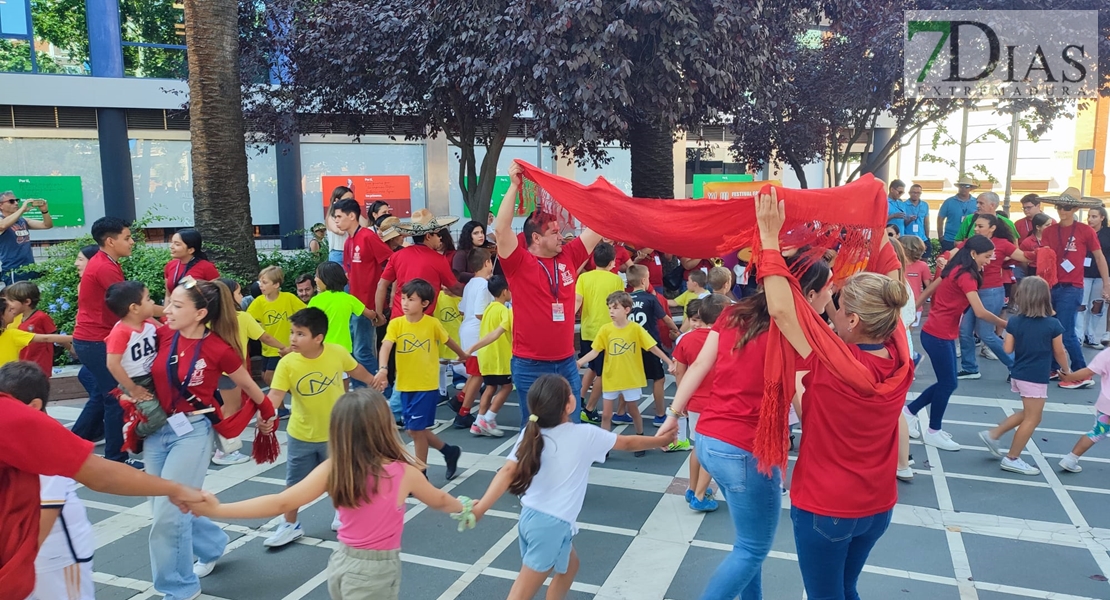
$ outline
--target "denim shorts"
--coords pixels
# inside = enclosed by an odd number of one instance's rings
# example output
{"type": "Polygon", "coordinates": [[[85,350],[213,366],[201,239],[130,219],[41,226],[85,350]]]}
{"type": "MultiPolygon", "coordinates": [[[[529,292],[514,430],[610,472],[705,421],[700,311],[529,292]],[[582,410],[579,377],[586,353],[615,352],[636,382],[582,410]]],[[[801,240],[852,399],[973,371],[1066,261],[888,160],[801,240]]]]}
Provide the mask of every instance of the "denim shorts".
{"type": "Polygon", "coordinates": [[[325,461],[328,457],[327,442],[309,442],[298,440],[292,437],[288,437],[286,467],[286,486],[292,486],[300,482],[311,473],[314,469],[325,461]]]}
{"type": "Polygon", "coordinates": [[[434,425],[436,411],[440,398],[438,390],[417,392],[400,392],[405,429],[409,431],[420,431],[428,429],[434,425]]]}
{"type": "Polygon", "coordinates": [[[545,573],[553,569],[557,575],[567,573],[572,546],[573,526],[566,521],[527,507],[522,507],[518,528],[519,542],[523,565],[536,572],[545,573]]]}
{"type": "Polygon", "coordinates": [[[263,356],[262,359],[262,371],[275,371],[279,361],[281,357],[277,356],[269,357],[271,356],[263,356]]]}

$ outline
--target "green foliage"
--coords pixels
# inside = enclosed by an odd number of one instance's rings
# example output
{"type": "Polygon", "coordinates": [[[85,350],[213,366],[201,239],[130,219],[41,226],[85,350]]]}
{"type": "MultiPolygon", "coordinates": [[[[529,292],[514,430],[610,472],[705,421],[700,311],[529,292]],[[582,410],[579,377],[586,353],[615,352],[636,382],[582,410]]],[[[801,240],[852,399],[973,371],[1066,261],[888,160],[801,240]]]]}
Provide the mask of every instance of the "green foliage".
{"type": "Polygon", "coordinates": [[[302,250],[289,251],[275,250],[267,254],[259,254],[259,264],[261,269],[271,266],[281,267],[284,273],[284,278],[281,291],[295,293],[295,282],[298,276],[305,273],[314,274],[317,267],[320,263],[327,261],[328,251],[323,247],[319,252],[312,252],[306,249],[302,250]]]}

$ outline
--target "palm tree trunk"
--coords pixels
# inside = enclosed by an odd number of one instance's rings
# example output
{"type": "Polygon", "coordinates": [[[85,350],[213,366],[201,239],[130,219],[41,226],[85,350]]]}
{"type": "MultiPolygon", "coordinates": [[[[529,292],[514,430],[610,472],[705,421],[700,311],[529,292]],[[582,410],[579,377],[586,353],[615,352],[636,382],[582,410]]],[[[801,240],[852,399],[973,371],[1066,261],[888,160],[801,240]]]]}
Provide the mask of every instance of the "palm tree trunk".
{"type": "Polygon", "coordinates": [[[653,123],[641,121],[632,121],[629,126],[628,142],[630,146],[632,195],[639,198],[673,198],[674,190],[674,156],[673,152],[674,140],[672,132],[653,123]]]}

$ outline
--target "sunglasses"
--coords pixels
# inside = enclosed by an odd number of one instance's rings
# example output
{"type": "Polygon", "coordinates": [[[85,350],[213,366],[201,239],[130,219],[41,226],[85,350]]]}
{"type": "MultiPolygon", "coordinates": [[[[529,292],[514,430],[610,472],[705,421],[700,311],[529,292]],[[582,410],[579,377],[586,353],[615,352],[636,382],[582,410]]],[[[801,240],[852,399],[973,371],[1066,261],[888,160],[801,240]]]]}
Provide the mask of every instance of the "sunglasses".
{"type": "Polygon", "coordinates": [[[5,201],[7,203],[14,204],[18,204],[20,199],[16,198],[11,198],[5,201]]]}
{"type": "Polygon", "coordinates": [[[208,308],[208,302],[203,293],[199,288],[199,281],[193,277],[187,275],[181,279],[178,285],[187,290],[191,290],[196,289],[196,295],[204,305],[196,308],[208,308]]]}

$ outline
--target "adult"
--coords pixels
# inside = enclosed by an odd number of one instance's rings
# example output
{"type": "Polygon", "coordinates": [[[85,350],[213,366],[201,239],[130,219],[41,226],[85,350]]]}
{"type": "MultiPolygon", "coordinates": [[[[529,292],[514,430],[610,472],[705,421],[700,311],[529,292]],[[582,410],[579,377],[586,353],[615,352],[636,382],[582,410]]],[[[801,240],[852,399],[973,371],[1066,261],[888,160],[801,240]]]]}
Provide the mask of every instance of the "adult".
{"type": "Polygon", "coordinates": [[[75,434],[87,440],[96,441],[103,437],[105,441],[105,458],[143,468],[143,463],[128,456],[121,448],[123,441],[123,415],[117,399],[108,393],[118,385],[106,365],[107,355],[105,340],[118,319],[106,305],[105,296],[108,286],[126,280],[118,260],[123,257],[130,256],[134,245],[129,224],[115,217],[102,217],[92,224],[91,233],[98,246],[98,251],[88,262],[78,286],[78,305],[73,336],[73,348],[82,364],[89,370],[96,382],[96,394],[90,397],[72,428],[75,434]]]}
{"type": "Polygon", "coordinates": [[[1001,200],[996,193],[987,191],[980,194],[976,201],[976,212],[966,217],[962,222],[955,238],[957,242],[965,240],[975,234],[975,225],[977,217],[985,215],[996,215],[1012,232],[1011,240],[1018,240],[1018,233],[1016,227],[1005,212],[999,210],[1001,200]]]}
{"type": "MultiPolygon", "coordinates": [[[[665,421],[656,435],[669,435],[677,426],[677,415],[685,414],[688,401],[705,382],[712,388],[714,401],[703,405],[696,424],[698,460],[719,484],[733,522],[735,539],[732,550],[717,568],[702,595],[703,599],[731,599],[738,596],[743,600],[762,599],[761,566],[772,545],[780,514],[782,473],[777,467],[769,473],[758,472],[753,453],[763,397],[764,362],[766,358],[771,320],[764,291],[760,290],[723,311],[708,335],[700,352],[683,377],[665,421]]],[[[819,314],[831,303],[832,289],[829,264],[817,259],[807,266],[800,279],[801,292],[819,314]]]]}
{"type": "Polygon", "coordinates": [[[308,250],[313,253],[319,252],[322,248],[321,242],[326,240],[327,229],[324,223],[317,223],[312,226],[310,231],[312,236],[309,241],[308,250]]]}
{"type": "Polygon", "coordinates": [[[325,225],[327,229],[326,237],[329,250],[328,260],[332,262],[343,263],[343,255],[347,234],[335,221],[335,214],[334,210],[335,204],[341,200],[353,200],[354,194],[350,188],[345,186],[338,186],[333,190],[329,203],[328,213],[325,219],[325,225]]]}
{"type": "Polygon", "coordinates": [[[888,189],[887,202],[888,208],[887,212],[888,220],[888,225],[895,225],[899,232],[906,231],[906,226],[912,219],[912,217],[908,218],[905,203],[901,198],[906,189],[905,183],[899,179],[894,179],[889,185],[888,189]]]}
{"type": "Polygon", "coordinates": [[[957,182],[957,194],[946,199],[942,204],[937,215],[937,234],[940,239],[940,246],[942,251],[950,250],[955,247],[956,236],[964,219],[976,209],[976,199],[970,192],[978,186],[970,177],[963,175],[957,182]]]}
{"type": "Polygon", "coordinates": [[[663,254],[651,248],[639,248],[633,253],[632,258],[633,263],[645,266],[648,270],[649,280],[650,285],[657,293],[663,293],[664,289],[664,284],[663,280],[664,272],[664,264],[665,258],[663,254]]]}
{"type": "Polygon", "coordinates": [[[588,228],[576,239],[564,244],[559,224],[553,215],[536,212],[525,222],[524,235],[527,245],[522,245],[512,230],[515,200],[522,181],[522,169],[515,161],[509,168],[510,186],[496,216],[494,227],[498,239],[497,252],[514,298],[513,306],[514,318],[512,371],[520,402],[522,428],[528,420],[527,395],[532,384],[541,376],[549,373],[561,375],[569,381],[578,405],[570,415],[581,415],[581,379],[576,363],[577,352],[574,346],[574,326],[575,288],[577,274],[602,237],[588,228]]]}
{"type": "Polygon", "coordinates": [[[379,200],[372,203],[366,210],[367,217],[360,218],[360,222],[363,226],[373,230],[378,230],[383,219],[392,215],[392,207],[385,201],[379,200]]]}
{"type": "MultiPolygon", "coordinates": [[[[1057,197],[1046,197],[1041,200],[1056,204],[1060,222],[1048,226],[1043,233],[1044,244],[1053,250],[1057,258],[1056,278],[1057,282],[1052,288],[1052,303],[1057,317],[1064,329],[1064,344],[1067,351],[1072,373],[1087,366],[1076,332],[1077,309],[1082,305],[1083,295],[1084,263],[1087,256],[1091,256],[1097,269],[1097,274],[1102,283],[1101,299],[1110,301],[1110,280],[1107,269],[1107,261],[1097,234],[1089,225],[1076,221],[1076,213],[1080,206],[1094,207],[1101,206],[1101,201],[1094,198],[1085,198],[1077,188],[1070,187],[1057,197]]],[[[1073,382],[1060,382],[1059,387],[1067,389],[1091,388],[1095,382],[1090,378],[1073,382]]]]}
{"type": "MultiPolygon", "coordinates": [[[[96,255],[99,251],[99,247],[95,244],[91,244],[83,247],[79,250],[74,263],[78,276],[79,280],[83,277],[85,270],[90,259],[96,255]]],[[[97,380],[87,366],[82,365],[77,376],[79,382],[85,390],[90,399],[98,395],[97,380]]],[[[97,440],[103,441],[103,431],[97,436],[97,440]]]]}
{"type": "MultiPolygon", "coordinates": [[[[1076,334],[1081,343],[1089,348],[1103,349],[1103,341],[1106,337],[1106,302],[1101,298],[1103,285],[1091,251],[1084,259],[1084,283],[1081,303],[1083,307],[1077,315],[1076,334]]],[[[1101,206],[1089,208],[1087,215],[1087,223],[1096,233],[1104,260],[1110,260],[1110,227],[1107,222],[1107,210],[1101,206]]]]}
{"type": "Polygon", "coordinates": [[[494,274],[502,274],[499,263],[496,259],[496,246],[487,240],[485,226],[479,222],[472,220],[464,225],[459,236],[457,251],[452,261],[452,270],[459,280],[468,279],[474,275],[469,270],[468,262],[471,251],[476,248],[482,248],[494,255],[494,274]]]}
{"type": "Polygon", "coordinates": [[[449,266],[453,264],[454,258],[457,252],[455,242],[449,229],[445,228],[440,230],[440,244],[435,250],[446,259],[449,266]]]}
{"type": "Polygon", "coordinates": [[[47,203],[44,199],[24,200],[22,205],[11,190],[0,193],[0,257],[0,279],[6,284],[34,278],[37,274],[29,272],[16,273],[16,271],[35,262],[31,245],[30,230],[44,230],[53,228],[52,218],[49,212],[47,203]],[[42,220],[24,218],[25,213],[34,208],[40,209],[42,220]]]}
{"type": "MultiPolygon", "coordinates": [[[[1030,193],[1021,198],[1020,203],[1025,216],[1014,223],[1019,239],[1023,239],[1031,234],[1034,226],[1033,220],[1036,215],[1044,214],[1041,208],[1041,201],[1038,195],[1034,193],[1030,193]]],[[[1051,218],[1046,216],[1049,220],[1055,222],[1051,218]]]]}
{"type": "MultiPolygon", "coordinates": [[[[255,404],[269,406],[258,419],[257,426],[265,434],[274,428],[273,408],[244,365],[234,299],[225,285],[217,281],[199,281],[187,276],[172,292],[165,312],[166,324],[158,329],[158,350],[151,372],[157,398],[171,421],[143,440],[148,473],[194,488],[202,488],[215,443],[214,425],[224,419],[217,393],[219,378],[224,372],[255,404]]],[[[154,498],[152,502],[153,519],[148,542],[154,588],[170,600],[196,599],[200,591],[199,578],[209,575],[224,551],[229,538],[221,528],[206,518],[183,514],[164,498],[154,498]]]]}
{"type": "MultiPolygon", "coordinates": [[[[353,316],[350,323],[354,359],[370,372],[376,372],[378,367],[374,324],[381,324],[385,320],[381,313],[384,309],[384,303],[379,304],[374,292],[377,287],[385,264],[389,259],[392,253],[375,232],[360,225],[362,207],[354,199],[342,199],[333,206],[336,225],[347,234],[342,263],[348,277],[350,293],[360,300],[370,312],[370,319],[363,315],[353,316]]],[[[357,387],[364,385],[356,380],[351,384],[357,387]]]]}
{"type": "Polygon", "coordinates": [[[202,248],[202,236],[196,229],[188,228],[174,233],[171,239],[170,248],[171,259],[164,268],[165,289],[167,299],[173,290],[184,277],[190,276],[195,279],[212,280],[220,277],[219,271],[213,263],[208,260],[206,254],[202,248]]]}
{"type": "Polygon", "coordinates": [[[303,273],[297,277],[295,284],[296,293],[299,299],[306,304],[315,296],[317,292],[314,273],[303,273]]]}
{"type": "Polygon", "coordinates": [[[922,201],[922,185],[914,184],[909,187],[909,198],[904,204],[906,219],[905,234],[913,235],[925,242],[926,250],[925,256],[931,255],[931,245],[929,241],[929,217],[930,209],[927,202],[922,201]]]}
{"type": "MultiPolygon", "coordinates": [[[[438,250],[442,245],[447,227],[458,220],[456,216],[436,217],[426,209],[414,211],[410,223],[402,223],[399,227],[403,234],[412,236],[413,244],[392,254],[377,286],[376,306],[385,305],[390,285],[396,283],[391,305],[391,315],[401,316],[401,288],[411,279],[422,279],[431,285],[437,296],[440,289],[447,289],[450,294],[460,296],[464,287],[454,275],[447,259],[438,250]]],[[[435,297],[424,312],[431,316],[437,304],[435,297]]]]}

